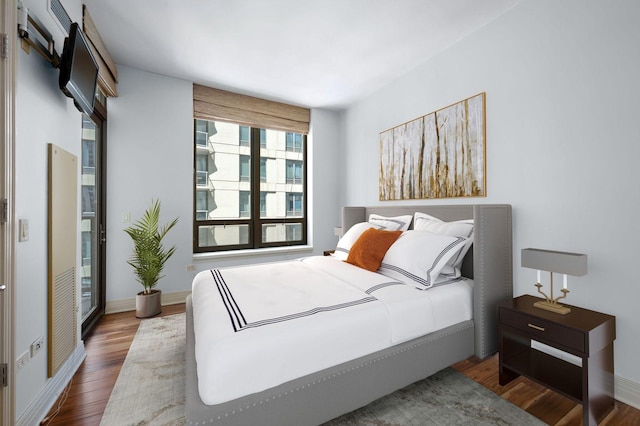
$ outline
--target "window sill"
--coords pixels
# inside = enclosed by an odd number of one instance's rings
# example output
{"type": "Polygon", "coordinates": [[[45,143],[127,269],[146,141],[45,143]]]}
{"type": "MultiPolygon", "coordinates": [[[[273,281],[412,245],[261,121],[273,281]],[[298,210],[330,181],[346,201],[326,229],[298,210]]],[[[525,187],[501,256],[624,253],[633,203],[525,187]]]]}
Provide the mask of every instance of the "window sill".
{"type": "Polygon", "coordinates": [[[301,245],[297,246],[279,247],[269,248],[238,250],[234,250],[203,253],[193,253],[193,260],[200,260],[222,258],[240,258],[245,257],[266,256],[284,254],[306,253],[311,254],[313,250],[313,246],[307,245],[301,245]]]}

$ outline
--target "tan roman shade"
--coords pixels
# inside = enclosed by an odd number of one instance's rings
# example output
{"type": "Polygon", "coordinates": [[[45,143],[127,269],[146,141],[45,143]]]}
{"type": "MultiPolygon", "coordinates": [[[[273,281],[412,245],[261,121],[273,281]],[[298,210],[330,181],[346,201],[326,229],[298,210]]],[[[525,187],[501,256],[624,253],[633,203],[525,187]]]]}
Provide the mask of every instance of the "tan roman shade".
{"type": "Polygon", "coordinates": [[[106,96],[117,97],[117,91],[116,87],[117,81],[117,72],[115,64],[111,58],[105,45],[101,38],[99,33],[88,11],[86,5],[83,5],[83,31],[87,38],[94,57],[98,63],[99,67],[98,76],[98,86],[106,96]]]}
{"type": "Polygon", "coordinates": [[[288,131],[305,134],[309,133],[310,109],[266,100],[194,84],[193,88],[194,110],[195,118],[217,121],[222,121],[238,123],[248,126],[288,131]]]}

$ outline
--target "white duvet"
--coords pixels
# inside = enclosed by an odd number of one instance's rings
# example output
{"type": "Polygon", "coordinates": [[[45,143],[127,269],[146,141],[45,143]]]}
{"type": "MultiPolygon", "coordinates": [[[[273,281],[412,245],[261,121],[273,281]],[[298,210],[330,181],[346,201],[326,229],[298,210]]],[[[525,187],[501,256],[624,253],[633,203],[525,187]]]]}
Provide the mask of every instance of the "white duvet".
{"type": "Polygon", "coordinates": [[[317,256],[286,262],[255,265],[200,272],[194,279],[192,289],[199,395],[205,404],[214,405],[268,389],[288,381],[469,319],[472,315],[470,282],[462,281],[426,290],[420,290],[380,274],[367,271],[329,256],[317,256]]]}

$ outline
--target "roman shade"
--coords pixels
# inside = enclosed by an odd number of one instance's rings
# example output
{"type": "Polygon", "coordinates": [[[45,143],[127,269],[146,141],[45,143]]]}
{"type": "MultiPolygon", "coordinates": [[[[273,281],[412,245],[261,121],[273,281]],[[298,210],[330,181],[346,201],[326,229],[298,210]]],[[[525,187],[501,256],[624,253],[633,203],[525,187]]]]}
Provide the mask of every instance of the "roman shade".
{"type": "Polygon", "coordinates": [[[111,58],[105,45],[101,38],[99,33],[88,11],[87,7],[83,4],[83,31],[89,41],[89,45],[93,55],[99,67],[98,76],[98,85],[101,91],[107,96],[117,97],[117,91],[116,87],[117,81],[117,72],[115,64],[111,58]]]}
{"type": "Polygon", "coordinates": [[[305,134],[309,133],[310,109],[244,95],[195,84],[193,86],[194,117],[200,119],[238,123],[247,126],[294,132],[305,134]]]}

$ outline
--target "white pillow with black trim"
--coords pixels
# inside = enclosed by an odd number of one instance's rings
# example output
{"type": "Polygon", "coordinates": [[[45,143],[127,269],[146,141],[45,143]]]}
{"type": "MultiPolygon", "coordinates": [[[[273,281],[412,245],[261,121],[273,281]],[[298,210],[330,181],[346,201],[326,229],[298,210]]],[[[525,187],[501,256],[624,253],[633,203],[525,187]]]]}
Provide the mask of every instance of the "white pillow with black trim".
{"type": "Polygon", "coordinates": [[[343,261],[346,261],[350,250],[354,243],[356,242],[363,232],[370,228],[380,229],[377,225],[367,222],[362,222],[355,224],[340,238],[338,242],[335,250],[333,256],[343,261]]]}
{"type": "Polygon", "coordinates": [[[397,230],[407,231],[410,225],[413,218],[411,215],[405,215],[393,217],[387,217],[376,214],[369,214],[369,222],[376,225],[381,229],[390,231],[397,230]]]}
{"type": "Polygon", "coordinates": [[[427,231],[419,231],[411,230],[403,233],[389,249],[385,254],[378,272],[395,279],[410,283],[421,289],[426,289],[436,285],[457,280],[461,273],[449,263],[463,248],[468,238],[435,234],[427,231]]]}
{"type": "Polygon", "coordinates": [[[473,243],[474,223],[473,219],[446,222],[436,217],[420,212],[415,212],[414,217],[414,230],[428,231],[437,234],[467,238],[467,243],[454,259],[452,259],[451,265],[455,268],[459,269],[463,261],[464,257],[473,243]]]}

